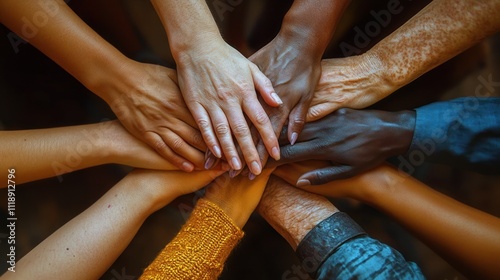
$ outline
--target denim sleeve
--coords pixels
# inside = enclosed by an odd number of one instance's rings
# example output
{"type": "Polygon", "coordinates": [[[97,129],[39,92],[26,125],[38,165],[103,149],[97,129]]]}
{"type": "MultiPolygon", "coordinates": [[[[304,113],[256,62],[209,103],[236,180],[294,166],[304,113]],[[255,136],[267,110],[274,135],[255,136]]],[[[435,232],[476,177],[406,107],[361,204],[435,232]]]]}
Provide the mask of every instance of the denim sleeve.
{"type": "Polygon", "coordinates": [[[349,240],[337,249],[318,269],[316,279],[398,279],[425,279],[419,267],[414,262],[407,262],[403,256],[397,251],[391,247],[367,236],[363,236],[349,240]]]}
{"type": "Polygon", "coordinates": [[[401,254],[392,248],[369,237],[364,232],[346,213],[338,212],[320,223],[310,231],[298,245],[296,253],[302,265],[303,269],[316,279],[425,279],[420,269],[415,263],[407,262],[401,254]]]}
{"type": "Polygon", "coordinates": [[[406,156],[409,164],[415,166],[419,165],[425,160],[430,162],[441,163],[486,174],[500,174],[500,98],[488,98],[466,97],[443,102],[437,102],[416,109],[416,125],[411,146],[406,156]]]}

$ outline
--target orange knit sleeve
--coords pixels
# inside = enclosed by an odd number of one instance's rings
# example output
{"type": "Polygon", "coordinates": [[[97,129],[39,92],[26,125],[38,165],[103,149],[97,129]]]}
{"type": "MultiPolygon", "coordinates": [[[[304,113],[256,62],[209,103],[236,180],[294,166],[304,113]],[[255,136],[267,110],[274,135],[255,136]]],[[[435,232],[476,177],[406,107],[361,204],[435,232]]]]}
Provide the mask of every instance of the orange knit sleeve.
{"type": "Polygon", "coordinates": [[[188,220],[176,236],[160,253],[156,258],[145,270],[143,275],[139,278],[144,280],[148,279],[166,279],[170,280],[177,279],[217,279],[223,270],[224,264],[230,253],[242,238],[244,234],[223,211],[215,204],[205,199],[200,199],[197,204],[188,220]]]}

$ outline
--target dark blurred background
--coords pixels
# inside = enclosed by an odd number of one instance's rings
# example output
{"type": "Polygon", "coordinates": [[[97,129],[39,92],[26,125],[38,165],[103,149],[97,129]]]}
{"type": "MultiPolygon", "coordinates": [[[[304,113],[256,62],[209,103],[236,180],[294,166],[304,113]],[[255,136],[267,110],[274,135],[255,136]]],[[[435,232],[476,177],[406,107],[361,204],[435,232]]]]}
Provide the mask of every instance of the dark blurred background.
{"type": "MultiPolygon", "coordinates": [[[[105,102],[96,97],[71,76],[29,44],[20,44],[17,52],[8,40],[9,30],[0,25],[0,129],[9,130],[44,128],[92,123],[115,118],[105,102]]],[[[16,190],[17,230],[17,256],[18,260],[53,232],[93,203],[128,172],[130,168],[114,165],[107,165],[87,169],[64,175],[62,181],[52,178],[22,185],[16,190]]],[[[149,1],[121,0],[71,0],[68,5],[83,19],[102,36],[129,57],[140,61],[160,64],[174,68],[164,30],[149,1]]],[[[479,76],[493,75],[492,81],[500,81],[500,36],[496,35],[484,41],[415,81],[373,107],[390,110],[411,109],[434,101],[473,95],[479,76]]],[[[230,257],[221,279],[307,279],[305,275],[296,271],[298,262],[288,244],[258,215],[254,215],[245,227],[246,236],[230,257]]],[[[135,238],[101,279],[136,279],[148,264],[181,227],[187,216],[187,210],[197,195],[187,195],[176,200],[147,219],[135,238]]],[[[271,40],[279,29],[282,17],[291,5],[292,0],[243,0],[219,17],[214,7],[215,1],[207,1],[227,42],[248,56],[271,40]]],[[[345,200],[333,200],[337,206],[351,215],[373,236],[401,251],[406,258],[417,263],[429,279],[465,279],[462,275],[396,223],[370,207],[345,200]]],[[[434,188],[467,204],[500,217],[500,178],[454,169],[442,165],[422,164],[412,175],[434,188]]],[[[344,15],[325,57],[342,57],[346,54],[338,47],[341,42],[354,46],[355,26],[363,29],[374,19],[370,12],[387,9],[387,0],[378,1],[353,1],[344,15]]],[[[382,28],[361,51],[365,51],[399,26],[430,1],[401,1],[402,13],[393,16],[388,26],[382,28]]],[[[3,226],[0,230],[0,252],[7,252],[6,245],[7,229],[3,226]]],[[[0,264],[2,272],[6,270],[6,255],[1,253],[0,264]]],[[[6,216],[6,203],[0,203],[1,215],[6,216]]],[[[0,191],[1,201],[6,201],[6,189],[0,191]]],[[[492,95],[500,96],[500,88],[496,88],[492,95]]]]}

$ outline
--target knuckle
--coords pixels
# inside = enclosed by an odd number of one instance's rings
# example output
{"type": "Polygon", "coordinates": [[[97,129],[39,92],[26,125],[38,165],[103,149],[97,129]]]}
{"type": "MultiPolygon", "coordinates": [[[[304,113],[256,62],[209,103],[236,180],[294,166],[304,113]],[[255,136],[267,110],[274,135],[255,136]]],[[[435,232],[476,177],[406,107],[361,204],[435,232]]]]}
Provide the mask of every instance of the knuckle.
{"type": "Polygon", "coordinates": [[[293,125],[296,127],[303,127],[305,124],[305,119],[301,117],[298,117],[293,120],[293,125]]]}
{"type": "Polygon", "coordinates": [[[270,122],[269,117],[265,112],[261,111],[262,112],[256,112],[254,116],[255,116],[255,120],[256,124],[257,125],[261,126],[269,123],[270,122]]]}
{"type": "Polygon", "coordinates": [[[247,135],[250,134],[250,131],[248,127],[245,123],[238,123],[236,124],[235,124],[232,130],[234,135],[237,137],[242,137],[247,135]]]}
{"type": "Polygon", "coordinates": [[[232,99],[232,94],[230,90],[228,89],[219,89],[217,92],[217,99],[220,101],[227,102],[227,101],[232,99]]]}
{"type": "Polygon", "coordinates": [[[163,140],[154,140],[152,144],[152,146],[155,150],[161,152],[159,151],[164,151],[167,147],[167,146],[164,142],[163,140]]]}
{"type": "Polygon", "coordinates": [[[180,151],[184,148],[185,144],[183,139],[179,137],[176,137],[170,141],[170,148],[174,151],[180,151]]]}
{"type": "Polygon", "coordinates": [[[202,136],[201,134],[197,132],[197,133],[192,134],[191,138],[193,143],[194,143],[199,146],[202,145],[204,145],[204,141],[202,136]]]}
{"type": "Polygon", "coordinates": [[[253,83],[243,82],[241,83],[240,83],[238,87],[239,95],[246,99],[246,98],[255,97],[256,95],[255,89],[255,85],[253,83]]]}
{"type": "Polygon", "coordinates": [[[291,146],[285,146],[280,148],[281,159],[285,160],[292,160],[294,158],[294,154],[293,147],[291,146]]]}
{"type": "Polygon", "coordinates": [[[220,123],[215,126],[215,130],[217,134],[217,135],[222,136],[220,135],[225,135],[229,133],[229,127],[228,125],[224,123],[220,123]]]}
{"type": "Polygon", "coordinates": [[[313,177],[312,183],[317,184],[315,185],[321,184],[325,184],[325,183],[329,182],[330,172],[326,170],[316,170],[313,177]]]}
{"type": "Polygon", "coordinates": [[[201,131],[208,131],[210,129],[211,125],[209,121],[205,119],[199,118],[201,119],[197,119],[196,122],[201,131]]]}

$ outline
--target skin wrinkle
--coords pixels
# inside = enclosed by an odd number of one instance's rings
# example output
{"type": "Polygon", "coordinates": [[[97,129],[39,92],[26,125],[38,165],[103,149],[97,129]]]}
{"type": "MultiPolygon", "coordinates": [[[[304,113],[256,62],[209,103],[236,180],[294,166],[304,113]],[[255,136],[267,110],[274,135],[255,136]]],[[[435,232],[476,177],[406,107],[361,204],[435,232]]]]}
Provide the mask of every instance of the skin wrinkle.
{"type": "Polygon", "coordinates": [[[301,191],[290,185],[278,177],[272,176],[265,190],[260,203],[257,208],[259,212],[290,244],[294,250],[306,234],[321,221],[338,210],[324,197],[301,191]]]}
{"type": "Polygon", "coordinates": [[[374,52],[385,65],[387,79],[398,88],[408,83],[433,68],[466,49],[493,32],[498,24],[493,22],[491,12],[485,14],[486,3],[478,1],[438,1],[431,3],[412,19],[410,23],[406,23],[396,32],[390,35],[374,48],[374,52]]]}

